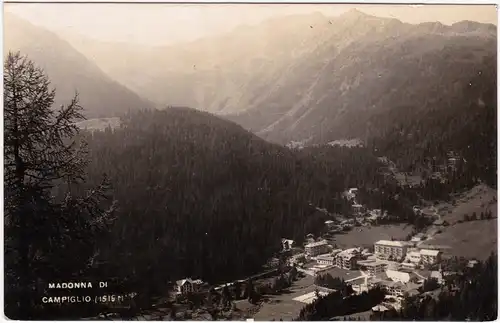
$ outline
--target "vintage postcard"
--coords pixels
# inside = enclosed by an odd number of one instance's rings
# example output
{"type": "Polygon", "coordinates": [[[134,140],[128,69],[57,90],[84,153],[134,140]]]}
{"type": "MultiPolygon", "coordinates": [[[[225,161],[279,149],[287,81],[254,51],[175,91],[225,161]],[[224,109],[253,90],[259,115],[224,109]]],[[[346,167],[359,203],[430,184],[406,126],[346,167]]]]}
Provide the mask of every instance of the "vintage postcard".
{"type": "Polygon", "coordinates": [[[496,5],[233,3],[11,3],[4,3],[3,99],[4,149],[4,316],[16,320],[330,321],[335,320],[387,321],[491,321],[497,318],[497,14],[496,5]]]}

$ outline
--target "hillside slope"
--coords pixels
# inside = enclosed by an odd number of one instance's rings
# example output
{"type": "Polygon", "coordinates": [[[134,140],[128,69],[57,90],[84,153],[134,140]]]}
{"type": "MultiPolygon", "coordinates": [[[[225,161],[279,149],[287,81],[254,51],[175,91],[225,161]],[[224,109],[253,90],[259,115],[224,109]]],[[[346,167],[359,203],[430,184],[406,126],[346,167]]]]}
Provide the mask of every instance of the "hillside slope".
{"type": "Polygon", "coordinates": [[[314,206],[327,207],[329,211],[342,213],[348,206],[341,196],[346,186],[360,184],[363,180],[374,181],[377,176],[376,160],[360,153],[329,147],[328,151],[318,150],[296,152],[280,146],[268,143],[237,125],[204,112],[182,108],[170,108],[162,111],[139,112],[123,119],[123,126],[114,130],[88,133],[91,162],[88,170],[91,183],[100,179],[103,172],[108,174],[113,187],[113,195],[118,201],[120,210],[113,244],[102,257],[117,266],[117,273],[136,270],[138,276],[148,276],[150,268],[167,268],[161,274],[163,280],[188,276],[199,277],[212,281],[225,280],[256,272],[279,247],[282,237],[288,237],[300,243],[307,233],[323,230],[326,215],[315,210],[314,206]],[[361,164],[369,165],[360,173],[361,164]]]}
{"type": "Polygon", "coordinates": [[[57,91],[55,106],[62,104],[67,104],[78,90],[80,103],[84,108],[84,114],[88,117],[110,117],[119,115],[130,110],[152,107],[152,103],[145,100],[125,87],[110,78],[93,63],[75,49],[68,43],[55,34],[44,29],[33,25],[9,13],[4,14],[4,57],[11,51],[20,51],[22,55],[26,55],[46,72],[57,91]]]}

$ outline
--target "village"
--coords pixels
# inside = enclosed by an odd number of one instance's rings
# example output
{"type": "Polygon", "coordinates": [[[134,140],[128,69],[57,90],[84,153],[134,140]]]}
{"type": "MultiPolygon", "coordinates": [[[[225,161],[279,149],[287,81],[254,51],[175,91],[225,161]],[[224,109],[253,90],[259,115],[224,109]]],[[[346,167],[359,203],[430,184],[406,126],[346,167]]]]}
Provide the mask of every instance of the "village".
{"type": "MultiPolygon", "coordinates": [[[[350,232],[362,234],[364,229],[377,226],[373,222],[386,216],[379,210],[367,210],[356,202],[357,188],[352,188],[344,192],[352,204],[353,216],[349,218],[336,216],[324,223],[325,230],[318,238],[309,233],[301,244],[286,238],[281,239],[282,247],[280,252],[268,262],[264,271],[251,277],[215,286],[198,279],[187,278],[173,282],[169,298],[157,306],[157,313],[146,314],[143,319],[158,319],[164,317],[171,319],[204,320],[224,319],[241,320],[252,318],[258,320],[291,320],[296,318],[302,307],[313,302],[317,297],[327,295],[348,286],[353,294],[360,294],[376,288],[382,288],[386,294],[385,299],[370,310],[359,314],[360,318],[367,319],[371,313],[378,313],[391,310],[399,310],[405,297],[411,296],[422,297],[437,297],[440,287],[447,286],[447,278],[458,274],[447,265],[450,258],[448,246],[429,244],[428,239],[447,223],[433,212],[427,216],[419,206],[413,210],[420,215],[433,217],[434,221],[427,230],[402,237],[378,240],[368,245],[364,243],[348,245],[344,244],[342,249],[338,246],[334,237],[350,232]]],[[[462,258],[464,266],[473,267],[478,260],[462,258]]]]}

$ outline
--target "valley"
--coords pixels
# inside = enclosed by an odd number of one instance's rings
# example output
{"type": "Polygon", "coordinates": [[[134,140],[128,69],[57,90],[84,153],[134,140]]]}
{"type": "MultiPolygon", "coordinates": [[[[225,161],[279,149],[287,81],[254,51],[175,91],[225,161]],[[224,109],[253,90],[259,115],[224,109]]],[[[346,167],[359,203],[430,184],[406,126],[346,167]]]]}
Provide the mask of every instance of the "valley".
{"type": "Polygon", "coordinates": [[[497,220],[497,142],[496,25],[470,21],[409,23],[393,18],[376,17],[355,8],[333,16],[320,12],[277,16],[211,36],[163,46],[108,42],[62,30],[50,30],[5,11],[4,83],[5,171],[6,315],[12,319],[28,319],[237,320],[418,320],[489,320],[496,315],[496,280],[497,220]],[[99,293],[135,295],[125,300],[84,304],[39,304],[51,281],[81,281],[106,282],[106,290],[80,292],[86,299],[102,299],[99,293]]]}

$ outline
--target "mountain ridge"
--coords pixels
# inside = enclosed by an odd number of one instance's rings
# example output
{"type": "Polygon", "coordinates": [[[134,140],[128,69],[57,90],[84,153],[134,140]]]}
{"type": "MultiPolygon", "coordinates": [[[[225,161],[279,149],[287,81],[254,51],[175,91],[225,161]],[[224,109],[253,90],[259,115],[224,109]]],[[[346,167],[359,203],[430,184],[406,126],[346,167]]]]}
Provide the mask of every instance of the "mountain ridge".
{"type": "Polygon", "coordinates": [[[45,71],[57,91],[55,105],[67,104],[74,94],[78,92],[80,103],[84,108],[84,114],[88,117],[107,117],[116,116],[132,109],[153,107],[152,103],[144,99],[109,76],[83,54],[77,50],[68,42],[58,35],[46,29],[36,26],[25,20],[11,13],[6,12],[4,16],[5,31],[4,54],[4,59],[9,51],[17,51],[26,56],[45,71]]]}

